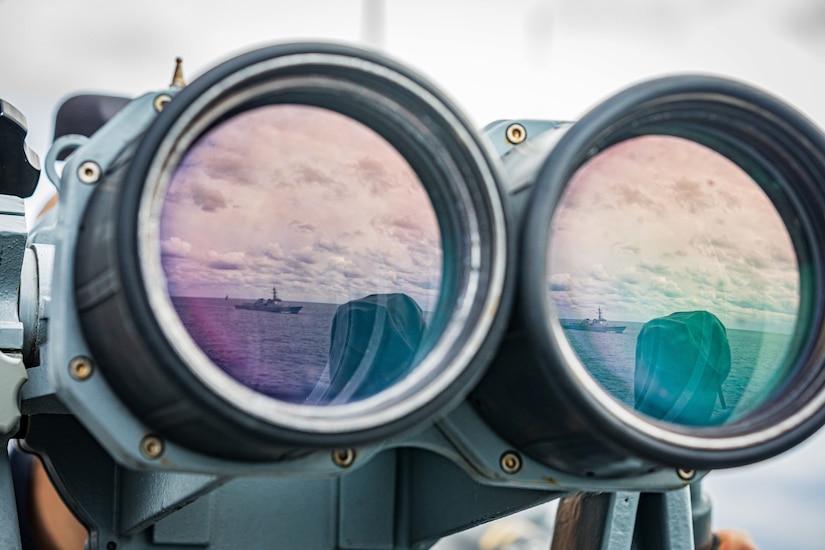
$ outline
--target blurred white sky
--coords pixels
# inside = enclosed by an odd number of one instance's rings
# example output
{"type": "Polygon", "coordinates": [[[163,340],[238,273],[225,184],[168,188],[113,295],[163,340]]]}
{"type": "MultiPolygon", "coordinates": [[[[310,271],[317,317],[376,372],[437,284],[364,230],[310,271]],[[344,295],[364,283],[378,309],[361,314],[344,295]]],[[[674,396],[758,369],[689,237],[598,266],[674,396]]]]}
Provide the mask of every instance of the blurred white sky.
{"type": "MultiPolygon", "coordinates": [[[[385,49],[393,56],[425,73],[447,92],[481,125],[501,117],[575,118],[600,99],[638,79],[674,72],[712,72],[744,79],[776,93],[820,121],[825,121],[825,106],[822,102],[825,37],[825,5],[817,0],[693,0],[567,0],[453,1],[420,0],[388,2],[385,11],[385,49]]],[[[99,0],[1,0],[4,26],[0,39],[0,89],[30,120],[32,144],[42,150],[50,137],[50,122],[56,102],[72,92],[93,91],[134,95],[169,84],[175,56],[183,56],[188,79],[233,55],[257,45],[295,39],[327,39],[357,42],[364,36],[360,0],[297,2],[242,0],[227,2],[197,0],[118,2],[99,0]]]]}
{"type": "MultiPolygon", "coordinates": [[[[460,1],[424,0],[386,2],[384,45],[388,54],[424,72],[460,104],[479,126],[498,118],[518,117],[576,119],[596,101],[637,80],[674,72],[710,72],[745,80],[777,94],[821,124],[825,122],[825,4],[819,0],[558,0],[460,1]]],[[[301,2],[242,0],[227,2],[199,0],[114,2],[102,0],[0,0],[2,27],[0,34],[0,96],[17,106],[29,119],[31,145],[44,157],[51,134],[53,112],[61,97],[80,91],[133,95],[168,85],[175,57],[182,55],[189,80],[219,61],[255,45],[299,38],[319,38],[357,42],[365,35],[360,0],[301,2]]],[[[764,548],[822,548],[825,532],[825,476],[819,467],[825,452],[825,439],[821,436],[791,455],[737,472],[714,474],[709,483],[715,499],[717,523],[751,530],[764,548]]]]}

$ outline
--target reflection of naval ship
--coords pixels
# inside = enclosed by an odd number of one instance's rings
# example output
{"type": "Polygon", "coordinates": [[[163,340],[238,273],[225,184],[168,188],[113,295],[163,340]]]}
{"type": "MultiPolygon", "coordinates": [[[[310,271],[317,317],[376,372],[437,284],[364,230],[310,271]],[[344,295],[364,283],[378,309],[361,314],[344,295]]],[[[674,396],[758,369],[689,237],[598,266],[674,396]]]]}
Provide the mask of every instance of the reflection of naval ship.
{"type": "Polygon", "coordinates": [[[606,321],[602,316],[601,308],[599,306],[598,311],[598,319],[585,319],[579,322],[562,321],[562,327],[566,329],[582,330],[600,332],[607,332],[622,333],[626,327],[613,325],[606,321]]]}
{"type": "Polygon", "coordinates": [[[272,289],[272,298],[266,300],[262,298],[254,302],[235,305],[235,309],[255,310],[276,313],[286,313],[297,314],[302,308],[302,306],[293,306],[285,303],[277,297],[277,291],[274,286],[272,289]]]}

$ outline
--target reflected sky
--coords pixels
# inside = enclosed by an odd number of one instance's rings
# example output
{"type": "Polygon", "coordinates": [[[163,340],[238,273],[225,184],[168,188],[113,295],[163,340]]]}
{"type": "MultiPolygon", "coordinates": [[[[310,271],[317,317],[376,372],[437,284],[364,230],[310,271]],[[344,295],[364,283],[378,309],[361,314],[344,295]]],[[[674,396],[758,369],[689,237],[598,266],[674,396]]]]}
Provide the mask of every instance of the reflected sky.
{"type": "Polygon", "coordinates": [[[581,168],[570,181],[552,221],[547,287],[563,318],[581,319],[596,317],[600,305],[607,319],[642,322],[677,311],[711,310],[729,328],[786,333],[793,331],[799,300],[799,280],[797,263],[790,237],[773,205],[758,185],[733,162],[703,146],[679,138],[664,136],[645,136],[620,143],[598,154],[581,168]]]}
{"type": "Polygon", "coordinates": [[[251,298],[267,297],[274,285],[285,300],[338,303],[372,294],[401,292],[410,296],[426,310],[434,309],[441,280],[442,257],[437,219],[425,189],[407,162],[390,144],[366,126],[340,114],[316,107],[297,105],[275,105],[247,111],[209,131],[186,154],[170,183],[161,217],[162,261],[172,296],[251,298]]]}

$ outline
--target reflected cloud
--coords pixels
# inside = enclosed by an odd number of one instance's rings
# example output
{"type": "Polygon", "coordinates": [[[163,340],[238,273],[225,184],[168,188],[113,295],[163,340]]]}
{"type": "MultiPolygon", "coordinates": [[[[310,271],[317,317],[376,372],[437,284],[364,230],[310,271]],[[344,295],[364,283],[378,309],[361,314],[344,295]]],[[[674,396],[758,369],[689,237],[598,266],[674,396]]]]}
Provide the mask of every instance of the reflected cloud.
{"type": "Polygon", "coordinates": [[[694,142],[667,136],[643,136],[610,147],[589,160],[571,179],[552,221],[548,268],[548,285],[565,318],[590,318],[599,306],[608,306],[612,319],[642,322],[677,311],[707,310],[715,312],[727,327],[784,332],[792,331],[799,300],[799,278],[795,252],[784,224],[765,193],[745,172],[724,157],[694,142]],[[610,201],[616,209],[603,208],[610,201]],[[558,277],[564,273],[564,284],[558,277]]]}
{"type": "Polygon", "coordinates": [[[662,205],[650,199],[642,190],[627,183],[622,183],[614,186],[613,190],[617,195],[615,203],[620,208],[636,205],[662,216],[664,212],[662,205]]]}
{"type": "Polygon", "coordinates": [[[189,243],[177,237],[172,237],[161,241],[161,247],[162,253],[166,256],[170,256],[184,257],[188,256],[192,249],[192,245],[189,243]]]}
{"type": "Polygon", "coordinates": [[[704,210],[708,208],[710,203],[699,183],[686,179],[682,179],[671,186],[675,202],[683,207],[693,214],[704,210]]]}
{"type": "Polygon", "coordinates": [[[666,275],[670,273],[670,269],[667,265],[663,264],[655,264],[643,261],[642,261],[637,264],[637,270],[643,271],[657,275],[666,275]]]}
{"type": "Polygon", "coordinates": [[[620,250],[632,253],[638,255],[641,253],[641,249],[637,245],[626,244],[622,245],[618,243],[615,244],[620,250]]]}
{"type": "Polygon", "coordinates": [[[207,255],[207,260],[205,265],[209,268],[221,270],[233,270],[244,269],[246,261],[246,256],[242,253],[231,253],[221,254],[211,250],[207,255]]]}
{"type": "Polygon", "coordinates": [[[279,105],[255,109],[236,116],[210,130],[187,153],[170,181],[161,218],[162,259],[171,293],[183,296],[222,297],[228,294],[253,298],[267,295],[275,284],[287,300],[340,303],[374,293],[406,293],[428,312],[435,308],[441,282],[442,258],[440,230],[426,190],[406,161],[392,146],[371,129],[347,117],[325,109],[299,105],[279,105]],[[392,278],[379,277],[383,273],[394,273],[392,278]]]}
{"type": "Polygon", "coordinates": [[[328,252],[336,254],[341,254],[347,251],[346,247],[341,245],[334,241],[330,239],[321,238],[315,242],[313,246],[315,250],[320,251],[328,252]]]}
{"type": "Polygon", "coordinates": [[[220,209],[226,208],[228,204],[224,196],[219,190],[205,187],[199,184],[194,184],[191,190],[191,197],[194,204],[198,206],[205,212],[214,212],[220,209]]]}
{"type": "Polygon", "coordinates": [[[310,223],[301,222],[297,220],[294,220],[289,223],[289,227],[298,232],[309,233],[315,232],[317,230],[316,226],[310,223]]]}

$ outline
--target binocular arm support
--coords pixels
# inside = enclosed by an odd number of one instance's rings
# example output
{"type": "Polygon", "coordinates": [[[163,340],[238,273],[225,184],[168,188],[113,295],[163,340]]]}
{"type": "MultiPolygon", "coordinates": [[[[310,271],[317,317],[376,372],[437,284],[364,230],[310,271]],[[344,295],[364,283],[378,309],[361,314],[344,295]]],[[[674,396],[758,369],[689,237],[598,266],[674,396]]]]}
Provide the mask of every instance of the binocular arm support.
{"type": "Polygon", "coordinates": [[[387,548],[428,548],[441,538],[505,514],[525,509],[560,496],[559,492],[518,488],[495,487],[479,484],[448,458],[420,448],[391,448],[380,452],[365,465],[339,477],[316,478],[257,476],[223,477],[177,472],[141,472],[119,467],[72,415],[47,414],[32,416],[24,444],[44,459],[53,481],[81,521],[90,528],[89,549],[188,548],[193,545],[237,548],[291,547],[372,549],[387,548]]]}
{"type": "MultiPolygon", "coordinates": [[[[26,446],[44,458],[53,479],[73,510],[91,530],[90,548],[187,548],[191,546],[243,547],[394,548],[427,548],[446,535],[561,496],[560,492],[490,486],[477,483],[450,459],[419,447],[388,448],[375,455],[367,464],[341,476],[316,478],[257,476],[223,477],[177,472],[141,472],[119,467],[71,415],[48,414],[32,416],[26,440],[26,446]]],[[[710,505],[696,482],[691,487],[663,493],[642,492],[578,493],[561,499],[552,549],[570,548],[623,550],[653,548],[710,548],[710,505]]]]}

